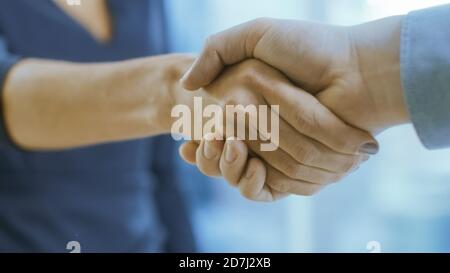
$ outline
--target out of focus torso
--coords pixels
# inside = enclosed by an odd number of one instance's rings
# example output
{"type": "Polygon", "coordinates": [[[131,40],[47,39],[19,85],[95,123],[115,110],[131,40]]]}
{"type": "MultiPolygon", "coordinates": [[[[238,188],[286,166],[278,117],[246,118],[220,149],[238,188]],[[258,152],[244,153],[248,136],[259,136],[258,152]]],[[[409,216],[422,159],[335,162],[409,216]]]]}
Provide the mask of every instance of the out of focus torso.
{"type": "MultiPolygon", "coordinates": [[[[0,251],[41,251],[64,252],[68,241],[79,241],[84,251],[131,251],[138,252],[161,251],[165,238],[165,228],[160,219],[160,209],[155,199],[159,176],[153,167],[156,150],[163,138],[149,139],[101,145],[59,152],[37,153],[23,151],[12,145],[0,145],[0,251]]],[[[90,31],[51,0],[0,0],[0,36],[7,41],[9,52],[20,56],[81,62],[92,62],[115,61],[163,53],[165,49],[162,0],[109,0],[105,5],[111,19],[111,35],[106,42],[100,43],[90,31]]],[[[159,161],[170,161],[171,153],[157,155],[159,161]]]]}

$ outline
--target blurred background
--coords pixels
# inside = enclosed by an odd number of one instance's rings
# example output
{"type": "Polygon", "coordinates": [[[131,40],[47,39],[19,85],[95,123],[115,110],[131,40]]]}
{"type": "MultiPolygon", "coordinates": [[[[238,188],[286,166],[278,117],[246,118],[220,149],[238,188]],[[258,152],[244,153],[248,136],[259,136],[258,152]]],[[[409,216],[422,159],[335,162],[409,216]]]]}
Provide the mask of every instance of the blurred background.
{"type": "MultiPolygon", "coordinates": [[[[190,205],[196,235],[201,251],[216,252],[370,252],[371,247],[383,252],[450,252],[450,150],[426,151],[417,138],[412,126],[402,126],[379,135],[381,152],[359,170],[339,184],[330,187],[314,197],[292,197],[274,204],[259,204],[244,200],[236,190],[229,188],[225,181],[206,179],[194,169],[179,161],[179,167],[182,184],[190,205]]],[[[449,1],[429,0],[256,0],[169,0],[167,10],[170,26],[171,47],[174,52],[199,52],[206,36],[240,23],[263,16],[320,21],[327,23],[346,25],[356,24],[391,15],[403,14],[413,10],[446,3],[449,1]]]]}

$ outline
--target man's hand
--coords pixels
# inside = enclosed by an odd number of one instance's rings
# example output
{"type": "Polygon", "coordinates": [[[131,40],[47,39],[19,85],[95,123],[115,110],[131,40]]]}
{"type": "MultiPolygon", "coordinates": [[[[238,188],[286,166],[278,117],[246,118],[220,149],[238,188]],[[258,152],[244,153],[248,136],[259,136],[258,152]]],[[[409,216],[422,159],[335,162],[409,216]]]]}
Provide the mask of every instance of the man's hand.
{"type": "MultiPolygon", "coordinates": [[[[192,142],[182,147],[182,155],[188,162],[195,163],[204,174],[211,176],[223,176],[234,186],[238,186],[245,197],[260,201],[272,201],[288,193],[310,196],[327,185],[338,181],[368,158],[366,146],[377,146],[376,142],[367,132],[356,129],[344,123],[325,107],[319,103],[315,97],[292,84],[283,74],[260,61],[248,60],[228,69],[211,84],[196,92],[186,94],[203,97],[205,101],[219,105],[279,105],[280,123],[280,147],[274,152],[264,152],[260,150],[260,141],[226,141],[204,139],[199,146],[192,142]]],[[[226,134],[226,139],[235,136],[226,134]]],[[[181,102],[187,102],[184,97],[181,102]]]]}
{"type": "MultiPolygon", "coordinates": [[[[216,78],[225,66],[234,64],[248,58],[256,58],[278,69],[286,75],[298,86],[315,95],[319,101],[348,123],[371,132],[376,133],[390,126],[406,122],[408,117],[403,98],[400,80],[399,53],[401,17],[393,17],[353,27],[341,27],[298,21],[267,19],[259,19],[236,27],[210,37],[207,41],[203,52],[182,80],[183,87],[193,90],[209,84],[216,78]]],[[[368,153],[375,151],[377,147],[369,145],[365,148],[368,153]]],[[[285,114],[292,109],[284,108],[285,114]]]]}

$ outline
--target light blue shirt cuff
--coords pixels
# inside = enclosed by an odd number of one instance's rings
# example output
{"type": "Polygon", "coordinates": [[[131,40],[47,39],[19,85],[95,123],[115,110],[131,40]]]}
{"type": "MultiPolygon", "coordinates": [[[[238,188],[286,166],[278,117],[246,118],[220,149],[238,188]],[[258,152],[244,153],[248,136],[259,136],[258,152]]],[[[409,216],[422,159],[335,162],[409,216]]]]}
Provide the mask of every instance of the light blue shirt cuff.
{"type": "Polygon", "coordinates": [[[445,148],[450,147],[450,5],[436,7],[412,12],[406,16],[402,26],[401,49],[401,70],[403,87],[411,118],[418,135],[423,144],[430,149],[445,148]]]}

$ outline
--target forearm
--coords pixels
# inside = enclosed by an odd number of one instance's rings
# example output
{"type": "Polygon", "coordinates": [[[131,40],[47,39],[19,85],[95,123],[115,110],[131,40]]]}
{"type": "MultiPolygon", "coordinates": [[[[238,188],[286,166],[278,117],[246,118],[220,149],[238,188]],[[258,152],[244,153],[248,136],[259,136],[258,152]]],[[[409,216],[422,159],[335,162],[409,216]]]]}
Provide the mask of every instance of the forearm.
{"type": "Polygon", "coordinates": [[[395,16],[352,27],[350,32],[355,45],[358,56],[360,70],[370,98],[374,103],[376,108],[375,114],[377,115],[376,120],[381,121],[377,126],[380,131],[392,126],[405,123],[409,121],[409,117],[401,83],[400,51],[401,29],[403,16],[395,16]]]}
{"type": "Polygon", "coordinates": [[[22,61],[11,70],[5,83],[2,101],[6,126],[9,135],[16,144],[23,148],[37,150],[46,149],[63,149],[108,142],[126,140],[161,134],[169,132],[170,108],[173,99],[171,90],[179,76],[192,61],[190,57],[178,55],[169,55],[122,62],[98,64],[80,64],[32,59],[22,61]]]}

